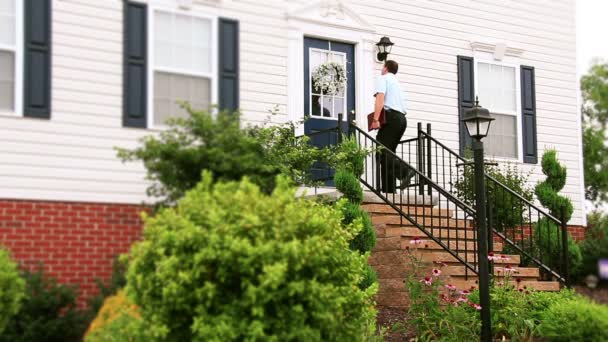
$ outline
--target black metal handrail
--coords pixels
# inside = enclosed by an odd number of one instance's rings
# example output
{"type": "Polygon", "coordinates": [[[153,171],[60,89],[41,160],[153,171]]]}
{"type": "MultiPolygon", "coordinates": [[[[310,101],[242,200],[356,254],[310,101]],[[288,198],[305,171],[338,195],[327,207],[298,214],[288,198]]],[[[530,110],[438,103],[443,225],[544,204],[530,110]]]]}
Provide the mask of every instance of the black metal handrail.
{"type": "MultiPolygon", "coordinates": [[[[492,228],[493,232],[505,245],[504,251],[522,255],[522,265],[535,264],[547,275],[567,284],[569,280],[569,270],[568,239],[566,222],[560,220],[536,205],[529,199],[516,192],[487,173],[485,177],[488,203],[488,226],[492,228]]],[[[416,150],[416,167],[436,184],[471,206],[474,202],[472,184],[472,170],[470,162],[441,142],[431,136],[431,128],[429,123],[426,132],[422,130],[422,126],[419,122],[416,138],[404,140],[400,143],[399,152],[416,150]]],[[[430,192],[431,188],[425,183],[426,179],[422,179],[419,186],[421,192],[430,192]]],[[[490,251],[493,250],[493,237],[489,236],[490,251]]]]}

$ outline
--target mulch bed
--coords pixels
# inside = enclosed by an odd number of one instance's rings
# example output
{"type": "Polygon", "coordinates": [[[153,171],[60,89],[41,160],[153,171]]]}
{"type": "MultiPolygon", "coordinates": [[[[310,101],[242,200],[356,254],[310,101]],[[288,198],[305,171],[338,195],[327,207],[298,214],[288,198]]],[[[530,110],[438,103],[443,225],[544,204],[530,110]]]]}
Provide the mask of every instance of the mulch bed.
{"type": "Polygon", "coordinates": [[[391,342],[404,341],[408,341],[415,336],[411,328],[407,326],[408,318],[407,313],[407,309],[392,308],[384,307],[378,307],[377,324],[379,328],[387,328],[385,341],[391,342]],[[397,329],[392,329],[395,323],[399,323],[404,324],[397,329]]]}
{"type": "Polygon", "coordinates": [[[581,294],[590,298],[597,303],[601,304],[608,305],[608,284],[603,285],[594,289],[591,289],[586,286],[577,285],[579,286],[573,286],[576,292],[581,294]]]}

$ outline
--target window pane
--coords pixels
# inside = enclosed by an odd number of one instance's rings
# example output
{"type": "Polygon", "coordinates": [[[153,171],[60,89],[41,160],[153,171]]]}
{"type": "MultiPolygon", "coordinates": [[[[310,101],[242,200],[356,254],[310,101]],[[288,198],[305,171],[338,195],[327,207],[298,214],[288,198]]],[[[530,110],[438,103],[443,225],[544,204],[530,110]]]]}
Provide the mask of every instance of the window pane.
{"type": "Polygon", "coordinates": [[[155,72],[154,101],[154,125],[163,125],[168,117],[187,117],[187,112],[181,108],[177,102],[185,101],[190,103],[193,108],[199,110],[209,110],[211,94],[211,87],[210,80],[206,78],[181,75],[159,72],[155,72]]]}
{"type": "Polygon", "coordinates": [[[171,13],[156,11],[155,16],[155,66],[190,71],[194,73],[208,73],[212,71],[211,64],[211,21],[206,19],[171,13]]]}
{"type": "Polygon", "coordinates": [[[14,58],[13,53],[9,52],[0,51],[0,110],[9,111],[14,111],[14,58]]]}
{"type": "Polygon", "coordinates": [[[493,111],[501,112],[515,112],[517,107],[516,103],[515,68],[485,63],[478,63],[478,73],[477,77],[478,83],[478,93],[481,105],[493,111]]]}
{"type": "Polygon", "coordinates": [[[15,0],[0,0],[0,44],[13,45],[15,44],[15,0]]]}
{"type": "Polygon", "coordinates": [[[492,122],[488,136],[484,140],[486,147],[486,151],[489,156],[513,158],[517,158],[517,129],[516,122],[517,124],[516,116],[512,115],[502,115],[493,113],[492,116],[496,119],[492,122]]]}

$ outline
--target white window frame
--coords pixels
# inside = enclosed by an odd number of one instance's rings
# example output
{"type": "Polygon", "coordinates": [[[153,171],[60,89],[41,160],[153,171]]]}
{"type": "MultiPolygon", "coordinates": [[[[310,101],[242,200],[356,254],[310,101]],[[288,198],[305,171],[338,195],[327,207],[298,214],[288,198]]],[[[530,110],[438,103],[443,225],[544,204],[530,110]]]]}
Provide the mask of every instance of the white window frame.
{"type": "MultiPolygon", "coordinates": [[[[497,61],[491,58],[479,57],[474,57],[474,84],[476,95],[477,96],[479,88],[478,81],[479,72],[478,71],[478,67],[479,63],[491,64],[492,65],[514,68],[515,76],[515,94],[516,114],[509,112],[493,111],[492,108],[485,107],[482,99],[480,99],[480,105],[490,110],[490,113],[494,113],[502,115],[512,115],[516,116],[517,148],[517,157],[515,158],[499,156],[492,156],[492,158],[498,161],[513,162],[523,162],[523,149],[522,126],[521,94],[520,65],[514,62],[516,61],[510,62],[497,61]]],[[[492,134],[492,126],[490,126],[489,134],[492,134]]]]}
{"type": "Polygon", "coordinates": [[[187,76],[210,78],[211,98],[211,106],[218,103],[219,91],[218,87],[219,77],[218,50],[219,52],[218,29],[218,17],[211,15],[200,13],[194,10],[184,10],[155,4],[148,1],[147,26],[147,53],[148,57],[147,76],[147,129],[167,129],[167,125],[154,125],[154,74],[156,71],[187,76]],[[167,13],[176,14],[198,18],[206,19],[211,21],[211,40],[210,44],[211,50],[211,73],[195,73],[184,69],[166,68],[157,68],[155,65],[155,38],[154,33],[155,13],[159,11],[167,13]]]}
{"type": "Polygon", "coordinates": [[[13,111],[0,111],[0,115],[4,115],[13,117],[16,116],[23,116],[23,81],[24,31],[24,1],[20,0],[15,0],[15,46],[0,44],[0,50],[12,52],[14,53],[14,80],[13,91],[14,95],[13,104],[14,106],[13,111]]]}
{"type": "MultiPolygon", "coordinates": [[[[329,41],[329,50],[322,49],[316,48],[309,48],[309,74],[308,76],[310,81],[308,83],[309,95],[309,112],[308,114],[310,119],[319,119],[324,120],[337,121],[339,117],[323,117],[322,114],[323,109],[323,105],[322,101],[325,96],[322,95],[320,99],[321,101],[321,116],[313,116],[312,113],[312,75],[313,71],[310,67],[310,57],[312,52],[330,53],[331,54],[343,56],[345,61],[345,71],[348,67],[348,63],[347,54],[343,52],[331,50],[331,41],[329,41]]],[[[348,115],[347,111],[348,101],[347,103],[348,93],[348,83],[347,86],[344,90],[343,103],[343,117],[345,121],[348,115]]],[[[336,96],[331,96],[332,99],[336,96]]],[[[332,105],[332,112],[333,110],[333,103],[332,105]]]]}

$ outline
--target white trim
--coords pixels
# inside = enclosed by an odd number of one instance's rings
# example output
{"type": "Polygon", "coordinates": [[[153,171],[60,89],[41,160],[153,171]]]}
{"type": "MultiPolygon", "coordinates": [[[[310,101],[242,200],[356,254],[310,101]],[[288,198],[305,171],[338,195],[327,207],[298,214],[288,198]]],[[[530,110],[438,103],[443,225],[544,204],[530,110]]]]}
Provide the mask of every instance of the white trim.
{"type": "MultiPolygon", "coordinates": [[[[299,123],[303,120],[304,100],[304,36],[343,42],[355,45],[355,108],[357,124],[362,127],[366,127],[366,114],[373,110],[372,94],[373,90],[373,75],[377,67],[374,61],[375,44],[374,29],[369,24],[361,26],[358,29],[347,25],[336,24],[336,20],[319,20],[312,12],[308,18],[300,9],[289,12],[288,19],[288,102],[287,110],[288,120],[296,124],[296,135],[304,134],[303,125],[299,123]],[[332,27],[331,31],[328,27],[332,27]]],[[[344,12],[352,18],[354,12],[342,5],[344,12]]],[[[303,9],[310,11],[313,6],[307,6],[303,9]]]]}
{"type": "MultiPolygon", "coordinates": [[[[513,158],[496,156],[491,157],[498,161],[513,162],[523,162],[523,140],[522,136],[523,132],[522,123],[521,97],[520,72],[520,65],[512,63],[497,61],[485,55],[477,54],[474,58],[474,86],[477,97],[479,87],[478,86],[478,64],[481,63],[506,67],[510,67],[514,68],[515,76],[515,97],[516,111],[515,113],[503,110],[493,110],[490,108],[485,107],[496,114],[516,116],[516,127],[517,135],[516,139],[517,143],[517,158],[513,158]]],[[[479,103],[483,106],[483,102],[479,103]]],[[[491,133],[491,126],[490,128],[490,135],[491,133]]]]}
{"type": "Polygon", "coordinates": [[[502,61],[505,55],[510,56],[517,57],[521,57],[526,50],[509,46],[504,42],[491,43],[478,41],[471,41],[470,44],[473,51],[478,52],[482,52],[489,53],[493,54],[493,59],[498,61],[502,61]]]}
{"type": "Polygon", "coordinates": [[[154,125],[154,75],[155,71],[190,76],[206,78],[210,79],[210,83],[211,95],[210,93],[211,107],[218,102],[219,95],[218,82],[219,76],[218,53],[219,49],[218,28],[219,16],[205,14],[195,10],[171,7],[164,5],[160,5],[153,1],[148,1],[147,40],[147,53],[148,57],[147,74],[147,128],[154,130],[165,129],[167,125],[154,125]],[[211,24],[211,40],[209,49],[211,53],[211,72],[207,73],[195,72],[183,69],[162,67],[155,67],[155,54],[154,50],[155,46],[154,36],[155,28],[155,12],[163,12],[210,20],[211,24]]]}

